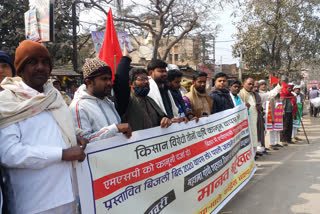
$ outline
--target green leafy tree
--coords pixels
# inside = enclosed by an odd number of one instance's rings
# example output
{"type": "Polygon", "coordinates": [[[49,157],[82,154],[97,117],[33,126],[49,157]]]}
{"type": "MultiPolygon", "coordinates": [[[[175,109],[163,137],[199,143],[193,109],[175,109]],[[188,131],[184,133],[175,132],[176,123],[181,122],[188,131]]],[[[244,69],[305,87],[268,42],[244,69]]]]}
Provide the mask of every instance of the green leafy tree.
{"type": "Polygon", "coordinates": [[[280,73],[285,74],[291,74],[299,72],[304,64],[315,63],[314,59],[319,56],[320,44],[320,22],[318,13],[320,0],[267,0],[261,1],[255,0],[251,1],[247,0],[243,5],[242,10],[243,17],[240,21],[236,23],[237,29],[236,37],[238,41],[233,47],[234,56],[238,57],[242,54],[244,62],[251,72],[262,72],[270,74],[280,73]]]}

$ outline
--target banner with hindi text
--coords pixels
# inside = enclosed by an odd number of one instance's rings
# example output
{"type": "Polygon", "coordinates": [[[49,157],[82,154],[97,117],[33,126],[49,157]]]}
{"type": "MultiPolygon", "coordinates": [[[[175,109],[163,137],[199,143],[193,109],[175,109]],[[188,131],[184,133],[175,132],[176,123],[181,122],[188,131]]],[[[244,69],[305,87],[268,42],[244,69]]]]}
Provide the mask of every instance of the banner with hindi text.
{"type": "Polygon", "coordinates": [[[90,214],[111,213],[131,213],[134,208],[134,213],[156,214],[161,212],[170,214],[183,213],[217,213],[249,180],[255,171],[255,165],[248,121],[247,108],[243,105],[200,119],[198,123],[191,121],[187,123],[174,124],[167,128],[157,127],[150,129],[134,132],[131,138],[127,139],[123,135],[88,144],[86,151],[87,157],[85,161],[77,165],[77,174],[82,213],[90,214]]]}

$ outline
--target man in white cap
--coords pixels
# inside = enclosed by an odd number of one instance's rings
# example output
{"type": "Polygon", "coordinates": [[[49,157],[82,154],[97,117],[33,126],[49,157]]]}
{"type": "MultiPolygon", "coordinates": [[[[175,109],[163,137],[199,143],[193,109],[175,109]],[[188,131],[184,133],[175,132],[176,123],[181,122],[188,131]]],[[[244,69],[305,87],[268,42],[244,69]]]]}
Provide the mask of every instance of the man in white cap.
{"type": "MultiPolygon", "coordinates": [[[[299,85],[295,85],[293,89],[293,92],[292,92],[296,97],[296,101],[298,105],[298,103],[302,104],[302,109],[303,111],[304,100],[304,96],[301,92],[301,86],[299,85]]],[[[301,139],[297,137],[297,134],[299,127],[297,127],[293,126],[292,135],[292,142],[302,141],[301,140],[301,139]]],[[[302,116],[302,114],[298,113],[298,114],[302,116]]],[[[299,119],[301,118],[296,118],[299,119]]]]}

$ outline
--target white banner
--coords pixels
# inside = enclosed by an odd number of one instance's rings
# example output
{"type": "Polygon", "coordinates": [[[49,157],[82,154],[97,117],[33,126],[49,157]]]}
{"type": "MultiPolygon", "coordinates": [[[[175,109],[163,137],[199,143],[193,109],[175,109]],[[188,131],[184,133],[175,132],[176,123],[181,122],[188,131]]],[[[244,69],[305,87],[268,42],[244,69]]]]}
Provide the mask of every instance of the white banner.
{"type": "Polygon", "coordinates": [[[85,161],[77,165],[77,171],[82,213],[88,214],[113,213],[140,213],[153,214],[162,212],[171,214],[182,213],[217,213],[248,181],[255,171],[255,165],[253,151],[248,124],[248,117],[245,105],[200,119],[198,123],[192,121],[186,124],[174,124],[167,129],[158,127],[134,132],[130,140],[121,135],[109,139],[88,144],[86,151],[87,157],[85,161]]]}

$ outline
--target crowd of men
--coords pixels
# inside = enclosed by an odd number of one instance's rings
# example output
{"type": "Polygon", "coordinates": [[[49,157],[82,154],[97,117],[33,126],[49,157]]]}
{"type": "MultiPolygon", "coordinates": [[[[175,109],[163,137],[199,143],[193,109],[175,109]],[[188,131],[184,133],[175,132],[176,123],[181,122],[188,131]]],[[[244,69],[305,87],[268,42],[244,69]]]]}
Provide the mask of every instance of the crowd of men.
{"type": "Polygon", "coordinates": [[[269,149],[276,150],[300,140],[297,136],[297,129],[293,129],[292,122],[297,112],[297,102],[304,103],[304,98],[300,91],[300,87],[280,82],[267,92],[267,83],[263,80],[258,82],[251,78],[246,78],[242,83],[238,80],[230,81],[225,73],[216,73],[213,90],[207,92],[206,87],[208,78],[205,72],[194,73],[192,85],[188,93],[182,94],[180,85],[183,74],[177,66],[168,66],[166,62],[158,59],[151,60],[146,68],[130,68],[131,59],[126,47],[113,79],[111,68],[104,62],[98,58],[87,59],[82,68],[84,83],[77,89],[71,104],[61,91],[59,82],[55,79],[48,81],[52,68],[52,62],[48,49],[36,42],[25,40],[17,47],[13,61],[7,52],[0,51],[0,77],[1,85],[0,100],[0,142],[1,186],[4,196],[3,213],[25,214],[34,213],[48,214],[55,213],[77,213],[77,193],[74,161],[83,161],[85,157],[85,148],[88,143],[112,137],[119,133],[129,138],[134,131],[160,126],[165,129],[173,123],[184,123],[204,117],[245,104],[248,110],[248,117],[254,150],[256,157],[267,154],[269,149]],[[265,127],[264,120],[267,100],[271,102],[271,111],[274,112],[276,103],[281,102],[284,110],[282,131],[270,131],[270,142],[265,142],[265,127]]]}

